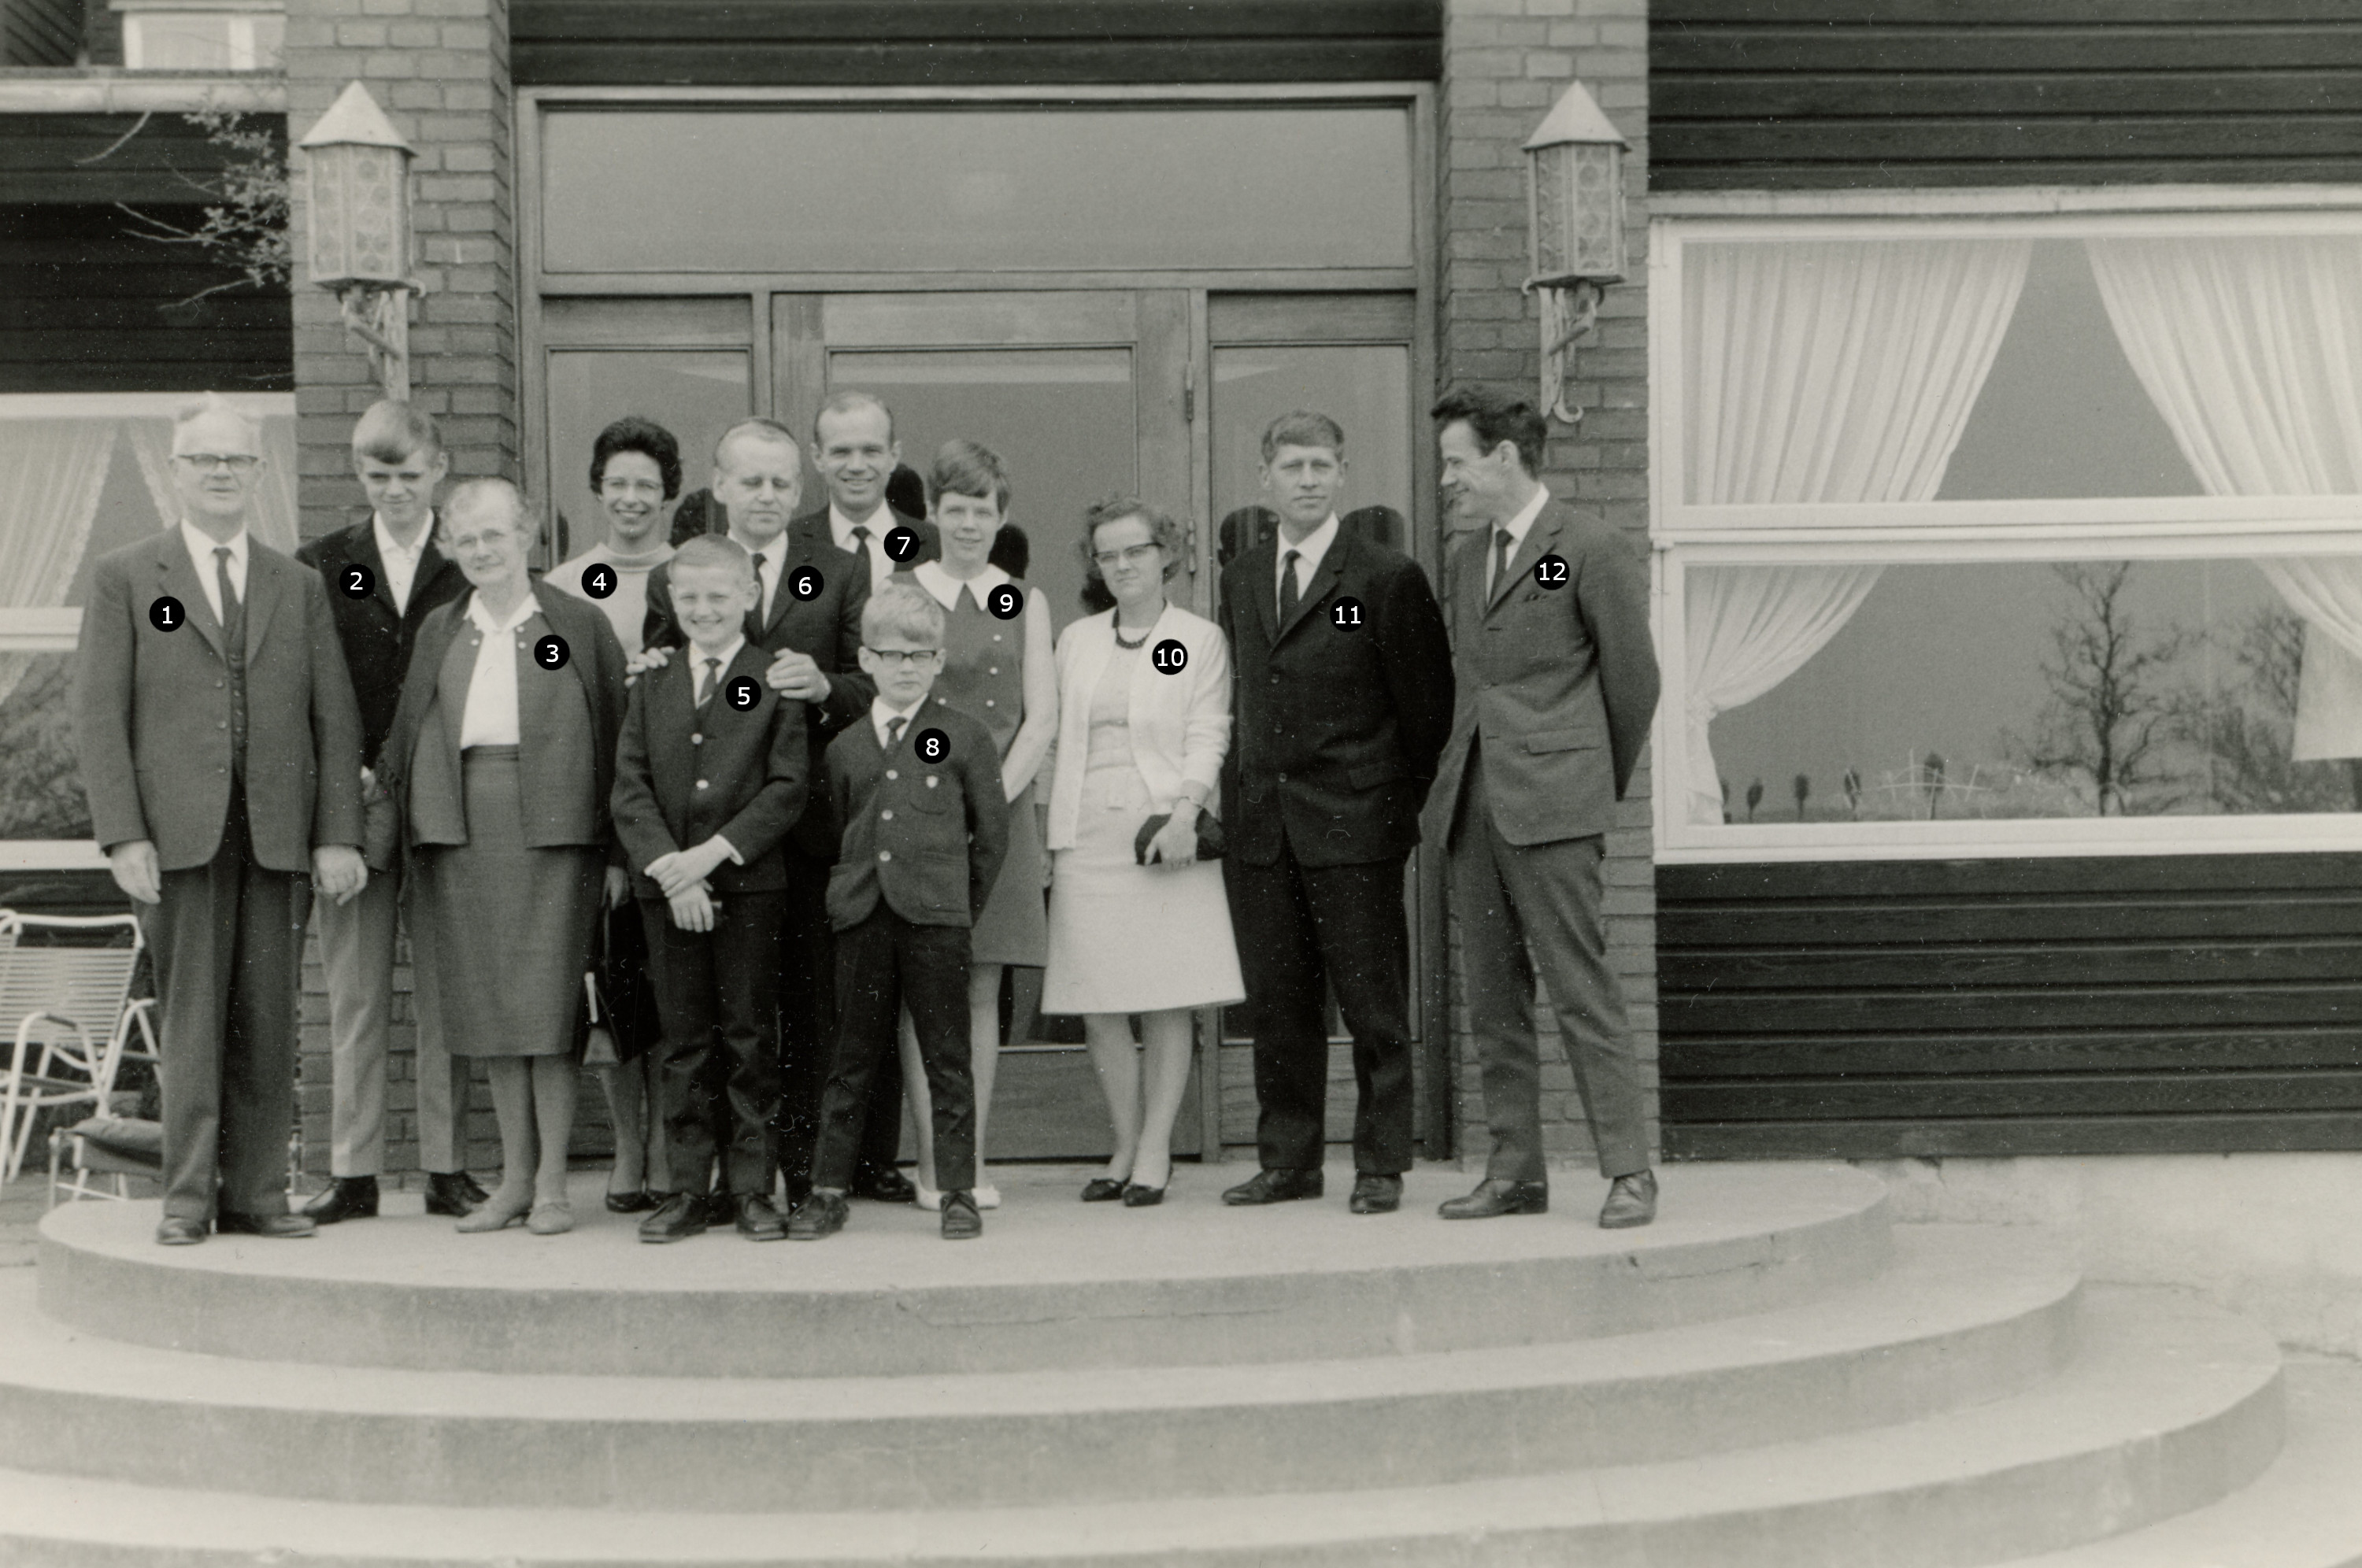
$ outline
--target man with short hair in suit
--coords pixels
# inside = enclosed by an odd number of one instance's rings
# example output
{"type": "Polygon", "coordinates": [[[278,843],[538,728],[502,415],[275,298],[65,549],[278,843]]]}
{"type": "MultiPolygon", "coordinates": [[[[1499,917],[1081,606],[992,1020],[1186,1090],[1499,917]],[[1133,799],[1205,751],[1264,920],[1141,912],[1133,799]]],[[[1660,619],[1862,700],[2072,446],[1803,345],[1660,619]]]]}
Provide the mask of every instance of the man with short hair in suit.
{"type": "Polygon", "coordinates": [[[283,1156],[293,1117],[297,994],[303,938],[313,890],[346,901],[363,892],[360,717],[319,575],[250,537],[254,488],[262,459],[258,423],[222,400],[209,398],[176,419],[170,471],[182,511],[178,525],[107,555],[94,565],[83,615],[75,699],[79,758],[95,833],[116,881],[138,906],[153,962],[161,1024],[163,1245],[195,1244],[216,1230],[270,1237],[310,1236],[315,1223],[287,1211],[283,1156]]]}
{"type": "Polygon", "coordinates": [[[1448,845],[1451,890],[1494,1145],[1481,1185],[1440,1209],[1448,1220],[1543,1212],[1547,1207],[1533,1013],[1534,966],[1540,966],[1609,1192],[1598,1220],[1606,1229],[1644,1225],[1654,1218],[1657,1190],[1649,1158],[1641,1074],[1628,1036],[1619,983],[1607,960],[1600,896],[1604,839],[1636,768],[1659,697],[1645,560],[1608,523],[1555,500],[1538,480],[1548,427],[1531,403],[1480,389],[1451,389],[1435,405],[1444,493],[1462,531],[1447,559],[1460,706],[1429,803],[1431,834],[1448,845]]]}
{"type": "MultiPolygon", "coordinates": [[[[304,544],[295,558],[321,574],[360,714],[366,793],[392,724],[419,626],[431,610],[468,592],[467,578],[433,543],[436,491],[448,472],[449,462],[432,417],[407,401],[381,400],[357,422],[351,444],[355,473],[372,509],[369,520],[304,544]]],[[[351,901],[320,906],[320,933],[329,1000],[332,1084],[330,1184],[303,1211],[321,1225],[378,1214],[384,1147],[387,1054],[397,933],[403,879],[397,856],[351,901]]],[[[469,1066],[445,1051],[438,1009],[426,1005],[435,977],[421,973],[414,981],[416,1119],[420,1165],[427,1176],[426,1211],[461,1218],[480,1208],[487,1196],[465,1169],[469,1066]]]]}
{"type": "Polygon", "coordinates": [[[1323,988],[1332,990],[1355,1043],[1354,1214],[1393,1212],[1413,1155],[1413,1067],[1408,1026],[1409,946],[1402,880],[1438,755],[1451,728],[1453,697],[1449,638],[1426,576],[1415,561],[1340,523],[1334,504],[1345,473],[1343,431],[1326,414],[1301,410],[1275,419],[1263,435],[1263,482],[1278,517],[1278,533],[1242,550],[1223,571],[1220,618],[1231,648],[1234,695],[1226,877],[1253,1021],[1261,1171],[1223,1196],[1233,1206],[1320,1197],[1329,1052],[1323,988]]]}

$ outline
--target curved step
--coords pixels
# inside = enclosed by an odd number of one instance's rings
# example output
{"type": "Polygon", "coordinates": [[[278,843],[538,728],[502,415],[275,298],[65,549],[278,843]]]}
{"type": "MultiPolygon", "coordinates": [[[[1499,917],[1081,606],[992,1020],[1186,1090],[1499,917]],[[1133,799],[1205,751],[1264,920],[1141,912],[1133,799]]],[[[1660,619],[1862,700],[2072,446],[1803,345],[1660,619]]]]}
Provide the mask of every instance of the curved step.
{"type": "Polygon", "coordinates": [[[861,1514],[725,1514],[392,1507],[238,1496],[11,1473],[0,1474],[0,1557],[60,1568],[227,1568],[258,1561],[384,1568],[503,1563],[518,1568],[623,1568],[626,1565],[1007,1564],[1291,1568],[1639,1562],[1664,1568],[1958,1568],[2098,1538],[2211,1502],[2265,1469],[2280,1442],[2279,1353],[2257,1329],[2202,1304],[2161,1292],[2090,1291],[2087,1350],[2066,1374],[2036,1389],[1901,1426],[1693,1460],[1382,1491],[861,1514]]]}
{"type": "Polygon", "coordinates": [[[1898,1232],[1900,1265],[1878,1281],[1770,1314],[1632,1336],[1348,1362],[814,1380],[614,1378],[334,1368],[204,1356],[99,1342],[39,1320],[16,1282],[0,1282],[0,1320],[23,1326],[0,1350],[0,1466],[357,1502],[494,1505],[530,1494],[551,1505],[627,1509],[659,1496],[673,1508],[779,1509],[779,1477],[795,1476],[831,1509],[883,1509],[1374,1488],[1686,1457],[1916,1419],[2036,1385],[2066,1365],[2076,1344],[2076,1275],[2032,1248],[2024,1230],[1912,1227],[1898,1232]]]}
{"type": "Polygon", "coordinates": [[[220,1236],[197,1248],[157,1247],[154,1204],[80,1203],[59,1209],[41,1223],[40,1309],[57,1320],[117,1341],[252,1359],[448,1370],[673,1376],[785,1377],[1283,1362],[1548,1342],[1770,1311],[1875,1275],[1892,1249],[1883,1184],[1846,1166],[1805,1165],[1769,1167],[1686,1166],[1663,1171],[1660,1221],[1641,1231],[1602,1232],[1592,1222],[1600,1184],[1562,1176],[1558,1212],[1455,1225],[1435,1219],[1432,1207],[1470,1185],[1459,1172],[1412,1172],[1399,1214],[1353,1218],[1343,1211],[1351,1174],[1331,1172],[1330,1199],[1238,1210],[1219,1205],[1223,1172],[1185,1170],[1171,1199],[1153,1210],[1078,1205],[1071,1167],[995,1167],[1005,1198],[980,1242],[947,1247],[933,1236],[935,1218],[911,1209],[856,1203],[849,1230],[822,1243],[750,1245],[726,1231],[661,1248],[638,1243],[633,1222],[602,1211],[597,1172],[578,1177],[573,1201],[582,1227],[567,1237],[454,1236],[447,1221],[417,1218],[348,1221],[302,1242],[220,1236]]]}

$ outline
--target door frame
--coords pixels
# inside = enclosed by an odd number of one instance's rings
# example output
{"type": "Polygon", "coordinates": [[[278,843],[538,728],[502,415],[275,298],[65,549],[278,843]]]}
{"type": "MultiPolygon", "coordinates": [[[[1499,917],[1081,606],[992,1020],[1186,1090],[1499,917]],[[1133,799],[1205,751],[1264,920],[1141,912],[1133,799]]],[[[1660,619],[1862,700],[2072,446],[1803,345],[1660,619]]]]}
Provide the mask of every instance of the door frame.
{"type": "MultiPolygon", "coordinates": [[[[1214,591],[1211,424],[1203,416],[1211,368],[1209,295],[1378,293],[1411,296],[1413,405],[1434,385],[1439,353],[1436,87],[1428,82],[1364,83],[1275,83],[943,88],[915,86],[830,88],[535,87],[518,91],[513,133],[517,204],[517,325],[521,467],[532,484],[549,474],[546,304],[563,299],[744,300],[754,413],[773,419],[812,405],[800,364],[825,364],[819,356],[775,354],[775,342],[819,338],[821,300],[828,294],[1017,293],[1040,291],[1174,292],[1186,302],[1183,363],[1140,367],[1142,401],[1151,394],[1153,368],[1165,394],[1184,400],[1188,445],[1183,501],[1197,541],[1193,595],[1203,611],[1214,591]],[[1390,105],[1407,113],[1412,232],[1410,266],[1177,270],[1038,269],[1000,271],[551,274],[544,265],[541,226],[543,117],[554,108],[607,105],[705,107],[770,105],[926,108],[944,105],[1234,105],[1243,107],[1390,105]],[[789,302],[786,336],[776,333],[782,300],[789,302]]],[[[1450,1157],[1455,1135],[1449,966],[1440,855],[1418,857],[1418,971],[1413,980],[1418,1014],[1425,1156],[1450,1157]]],[[[1446,533],[1436,502],[1433,444],[1414,438],[1412,553],[1438,580],[1446,533]]],[[[1221,1159],[1219,1020],[1199,1028],[1198,1101],[1205,1161],[1221,1159]]]]}

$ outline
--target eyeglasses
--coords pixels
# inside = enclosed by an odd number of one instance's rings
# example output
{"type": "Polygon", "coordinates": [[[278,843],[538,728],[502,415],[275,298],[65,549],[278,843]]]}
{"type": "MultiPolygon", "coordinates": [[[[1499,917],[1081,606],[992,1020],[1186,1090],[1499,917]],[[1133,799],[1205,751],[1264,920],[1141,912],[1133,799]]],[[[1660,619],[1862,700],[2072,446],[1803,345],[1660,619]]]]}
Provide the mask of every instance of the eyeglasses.
{"type": "Polygon", "coordinates": [[[1091,558],[1103,571],[1120,565],[1131,566],[1144,564],[1150,555],[1161,551],[1162,547],[1154,543],[1146,543],[1114,551],[1095,552],[1091,558]]]}
{"type": "Polygon", "coordinates": [[[204,471],[223,470],[242,474],[257,467],[262,460],[259,455],[245,454],[188,453],[175,455],[178,460],[204,471]]]}
{"type": "Polygon", "coordinates": [[[942,658],[942,649],[881,649],[865,646],[864,650],[873,655],[889,668],[930,666],[942,658]]]}

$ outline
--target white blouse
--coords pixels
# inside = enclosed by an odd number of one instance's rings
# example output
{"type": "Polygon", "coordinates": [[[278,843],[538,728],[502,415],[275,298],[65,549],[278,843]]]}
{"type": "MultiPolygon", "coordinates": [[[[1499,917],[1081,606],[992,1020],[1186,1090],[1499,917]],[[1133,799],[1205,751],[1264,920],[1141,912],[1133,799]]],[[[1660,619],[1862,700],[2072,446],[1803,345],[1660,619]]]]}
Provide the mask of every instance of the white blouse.
{"type": "Polygon", "coordinates": [[[470,595],[466,614],[477,630],[480,638],[462,718],[459,744],[462,749],[480,745],[517,745],[520,742],[517,673],[518,652],[524,646],[522,629],[541,609],[530,589],[514,610],[505,618],[495,623],[478,594],[470,595]]]}

